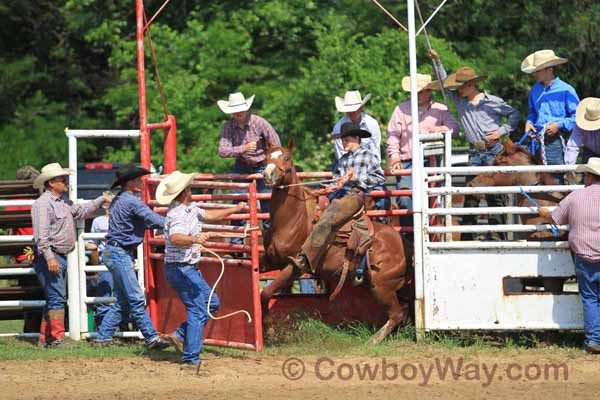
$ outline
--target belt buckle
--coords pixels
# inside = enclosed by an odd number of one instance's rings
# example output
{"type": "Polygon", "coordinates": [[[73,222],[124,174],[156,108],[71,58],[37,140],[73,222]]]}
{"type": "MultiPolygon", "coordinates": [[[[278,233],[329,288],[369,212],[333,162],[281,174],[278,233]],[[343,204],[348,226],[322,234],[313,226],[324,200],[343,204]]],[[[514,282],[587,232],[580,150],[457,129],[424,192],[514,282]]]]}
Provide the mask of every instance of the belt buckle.
{"type": "Polygon", "coordinates": [[[480,151],[485,151],[486,149],[486,143],[483,141],[476,141],[473,143],[475,148],[480,151]]]}

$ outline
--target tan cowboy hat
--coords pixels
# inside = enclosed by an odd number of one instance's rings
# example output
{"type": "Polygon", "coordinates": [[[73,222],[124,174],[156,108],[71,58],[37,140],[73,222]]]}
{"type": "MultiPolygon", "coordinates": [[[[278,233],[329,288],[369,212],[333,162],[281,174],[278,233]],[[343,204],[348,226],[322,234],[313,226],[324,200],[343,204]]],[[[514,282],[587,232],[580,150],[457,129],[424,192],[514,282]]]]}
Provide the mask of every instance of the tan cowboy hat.
{"type": "Polygon", "coordinates": [[[163,205],[168,205],[184,190],[189,186],[191,182],[199,173],[193,173],[185,174],[179,171],[174,171],[165,178],[162,181],[157,187],[155,195],[157,201],[163,205]]]}
{"type": "Polygon", "coordinates": [[[596,157],[590,157],[587,164],[577,166],[576,168],[576,172],[580,172],[591,173],[600,176],[600,158],[596,157]]]}
{"type": "Polygon", "coordinates": [[[600,98],[589,97],[582,100],[578,106],[576,112],[576,123],[578,127],[584,130],[589,131],[594,131],[600,129],[600,98]]]}
{"type": "Polygon", "coordinates": [[[485,75],[477,75],[474,69],[469,67],[461,67],[454,73],[449,75],[445,81],[443,87],[451,90],[455,90],[467,83],[475,80],[478,81],[486,79],[488,77],[485,75]]]}
{"type": "Polygon", "coordinates": [[[222,100],[217,101],[218,106],[224,113],[229,114],[240,112],[243,112],[249,110],[253,102],[255,95],[253,95],[247,99],[246,99],[242,93],[238,92],[229,95],[228,101],[222,100]]]}
{"type": "Polygon", "coordinates": [[[564,58],[557,57],[553,50],[539,50],[527,56],[522,62],[521,67],[522,72],[529,74],[542,69],[566,63],[568,60],[564,58]]]}
{"type": "MultiPolygon", "coordinates": [[[[441,88],[439,81],[432,81],[431,75],[427,74],[416,74],[417,82],[417,92],[428,89],[429,90],[440,90],[441,88]]],[[[402,89],[406,92],[410,92],[410,76],[405,76],[402,80],[402,89]]]]}
{"type": "Polygon", "coordinates": [[[74,173],[74,170],[69,168],[62,168],[59,163],[51,163],[44,166],[41,171],[40,175],[34,180],[33,184],[33,188],[37,189],[41,189],[48,180],[61,176],[70,175],[74,173]]]}
{"type": "Polygon", "coordinates": [[[353,112],[358,110],[371,98],[371,94],[367,94],[363,99],[359,91],[347,91],[343,98],[336,96],[335,99],[336,108],[338,112],[353,112]]]}

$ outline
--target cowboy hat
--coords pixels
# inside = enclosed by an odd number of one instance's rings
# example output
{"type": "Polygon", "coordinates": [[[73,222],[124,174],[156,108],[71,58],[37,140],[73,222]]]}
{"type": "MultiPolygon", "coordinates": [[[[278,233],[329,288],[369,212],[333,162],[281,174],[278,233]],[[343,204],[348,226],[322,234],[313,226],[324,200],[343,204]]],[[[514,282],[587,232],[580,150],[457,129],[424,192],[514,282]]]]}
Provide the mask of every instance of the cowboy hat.
{"type": "Polygon", "coordinates": [[[582,100],[578,106],[576,112],[576,125],[580,128],[587,131],[594,131],[600,129],[600,98],[589,97],[582,100]]]}
{"type": "Polygon", "coordinates": [[[358,124],[351,122],[347,122],[342,124],[340,132],[341,133],[333,134],[333,139],[340,139],[344,137],[351,136],[357,136],[361,138],[369,138],[372,136],[370,132],[366,130],[360,128],[358,124]]]}
{"type": "Polygon", "coordinates": [[[191,182],[199,173],[193,173],[185,174],[179,171],[174,171],[165,178],[162,181],[157,187],[155,195],[157,201],[163,205],[168,205],[184,190],[189,186],[191,182]]]}
{"type": "MultiPolygon", "coordinates": [[[[439,81],[432,81],[431,75],[427,74],[416,74],[417,82],[417,92],[424,90],[440,90],[441,88],[439,81]]],[[[410,76],[405,76],[402,80],[402,89],[406,92],[410,92],[411,90],[410,76]]]]}
{"type": "Polygon", "coordinates": [[[249,110],[253,102],[255,95],[253,95],[247,99],[246,99],[242,93],[238,92],[229,95],[228,101],[222,100],[217,101],[218,106],[224,113],[229,114],[235,113],[242,112],[249,110]]]}
{"type": "Polygon", "coordinates": [[[589,173],[600,176],[600,158],[596,157],[590,157],[587,164],[577,166],[575,171],[578,172],[582,172],[589,173]]]}
{"type": "Polygon", "coordinates": [[[371,94],[367,94],[363,100],[359,91],[347,91],[343,98],[336,96],[335,99],[336,108],[338,112],[353,112],[358,110],[371,98],[371,94]]]}
{"type": "Polygon", "coordinates": [[[146,169],[137,167],[132,164],[127,164],[116,171],[116,177],[109,189],[112,189],[118,186],[123,186],[127,182],[142,176],[150,174],[150,171],[146,169]]]}
{"type": "Polygon", "coordinates": [[[539,50],[527,56],[522,62],[521,67],[522,72],[529,74],[550,67],[566,63],[568,60],[564,58],[557,57],[553,50],[539,50]]]}
{"type": "Polygon", "coordinates": [[[41,171],[40,175],[36,177],[33,183],[33,188],[37,189],[41,189],[48,180],[61,176],[70,175],[74,173],[74,170],[69,168],[62,168],[59,163],[51,163],[44,166],[41,171]]]}
{"type": "Polygon", "coordinates": [[[454,73],[449,75],[445,81],[443,87],[447,89],[454,90],[469,82],[474,81],[478,81],[486,79],[488,77],[485,75],[477,75],[474,69],[469,67],[461,67],[454,73]]]}

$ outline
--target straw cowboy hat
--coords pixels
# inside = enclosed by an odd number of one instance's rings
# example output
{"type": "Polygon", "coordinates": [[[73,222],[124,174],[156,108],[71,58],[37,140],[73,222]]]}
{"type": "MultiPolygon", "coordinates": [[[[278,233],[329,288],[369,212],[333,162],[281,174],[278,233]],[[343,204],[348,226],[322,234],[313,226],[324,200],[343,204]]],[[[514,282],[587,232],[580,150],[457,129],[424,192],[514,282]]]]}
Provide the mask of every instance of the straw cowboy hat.
{"type": "Polygon", "coordinates": [[[445,81],[443,87],[447,89],[454,90],[469,82],[474,81],[480,81],[485,79],[488,77],[485,75],[478,75],[473,68],[467,67],[461,67],[454,73],[449,75],[445,81]]]}
{"type": "Polygon", "coordinates": [[[168,205],[184,190],[189,186],[191,182],[199,173],[193,173],[185,174],[179,171],[174,171],[165,178],[159,185],[156,190],[155,197],[158,202],[163,205],[168,205]]]}
{"type": "Polygon", "coordinates": [[[596,157],[590,157],[587,164],[577,166],[576,168],[576,172],[582,172],[589,173],[600,176],[600,158],[596,157]]]}
{"type": "MultiPolygon", "coordinates": [[[[431,75],[427,74],[416,74],[417,82],[417,92],[428,89],[429,90],[440,90],[441,88],[439,81],[432,81],[431,75]]],[[[405,76],[402,80],[402,89],[406,92],[410,92],[411,89],[410,84],[410,76],[405,76]]]]}
{"type": "Polygon", "coordinates": [[[359,91],[347,91],[343,98],[336,96],[335,99],[336,108],[338,112],[353,112],[358,110],[371,98],[371,94],[367,94],[363,100],[359,91]]]}
{"type": "Polygon", "coordinates": [[[332,135],[334,139],[340,139],[344,137],[351,136],[357,136],[361,138],[369,138],[372,136],[370,132],[366,130],[360,128],[359,124],[351,122],[343,123],[341,127],[340,133],[332,135]]]}
{"type": "Polygon", "coordinates": [[[576,112],[576,123],[578,127],[584,130],[589,131],[594,131],[600,129],[600,98],[589,97],[582,100],[578,106],[576,112]]]}
{"type": "Polygon", "coordinates": [[[255,95],[253,95],[247,99],[246,99],[242,93],[238,92],[229,95],[228,101],[222,100],[217,101],[218,106],[224,113],[229,114],[235,113],[242,112],[249,110],[253,102],[255,95]]]}
{"type": "Polygon", "coordinates": [[[61,176],[70,175],[74,173],[74,170],[69,168],[62,168],[59,163],[51,163],[44,166],[41,171],[40,175],[34,180],[33,184],[33,188],[37,189],[41,189],[48,180],[61,176]]]}
{"type": "Polygon", "coordinates": [[[118,186],[123,186],[127,182],[142,176],[150,174],[150,171],[146,169],[138,167],[132,164],[127,164],[116,171],[116,177],[109,189],[112,189],[118,186]]]}
{"type": "Polygon", "coordinates": [[[522,72],[529,74],[550,67],[566,63],[568,60],[564,58],[557,57],[553,50],[539,50],[527,56],[522,62],[521,67],[522,72]]]}

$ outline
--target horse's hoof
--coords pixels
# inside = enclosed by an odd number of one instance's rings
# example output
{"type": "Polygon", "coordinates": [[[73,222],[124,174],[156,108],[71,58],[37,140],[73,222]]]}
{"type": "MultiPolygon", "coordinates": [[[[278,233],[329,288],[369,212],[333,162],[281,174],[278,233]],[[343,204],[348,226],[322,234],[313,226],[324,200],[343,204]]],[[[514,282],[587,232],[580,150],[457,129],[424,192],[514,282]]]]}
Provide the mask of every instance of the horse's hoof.
{"type": "Polygon", "coordinates": [[[363,284],[364,282],[364,276],[359,276],[361,277],[355,276],[353,280],[352,281],[352,285],[355,287],[357,287],[363,284]]]}

